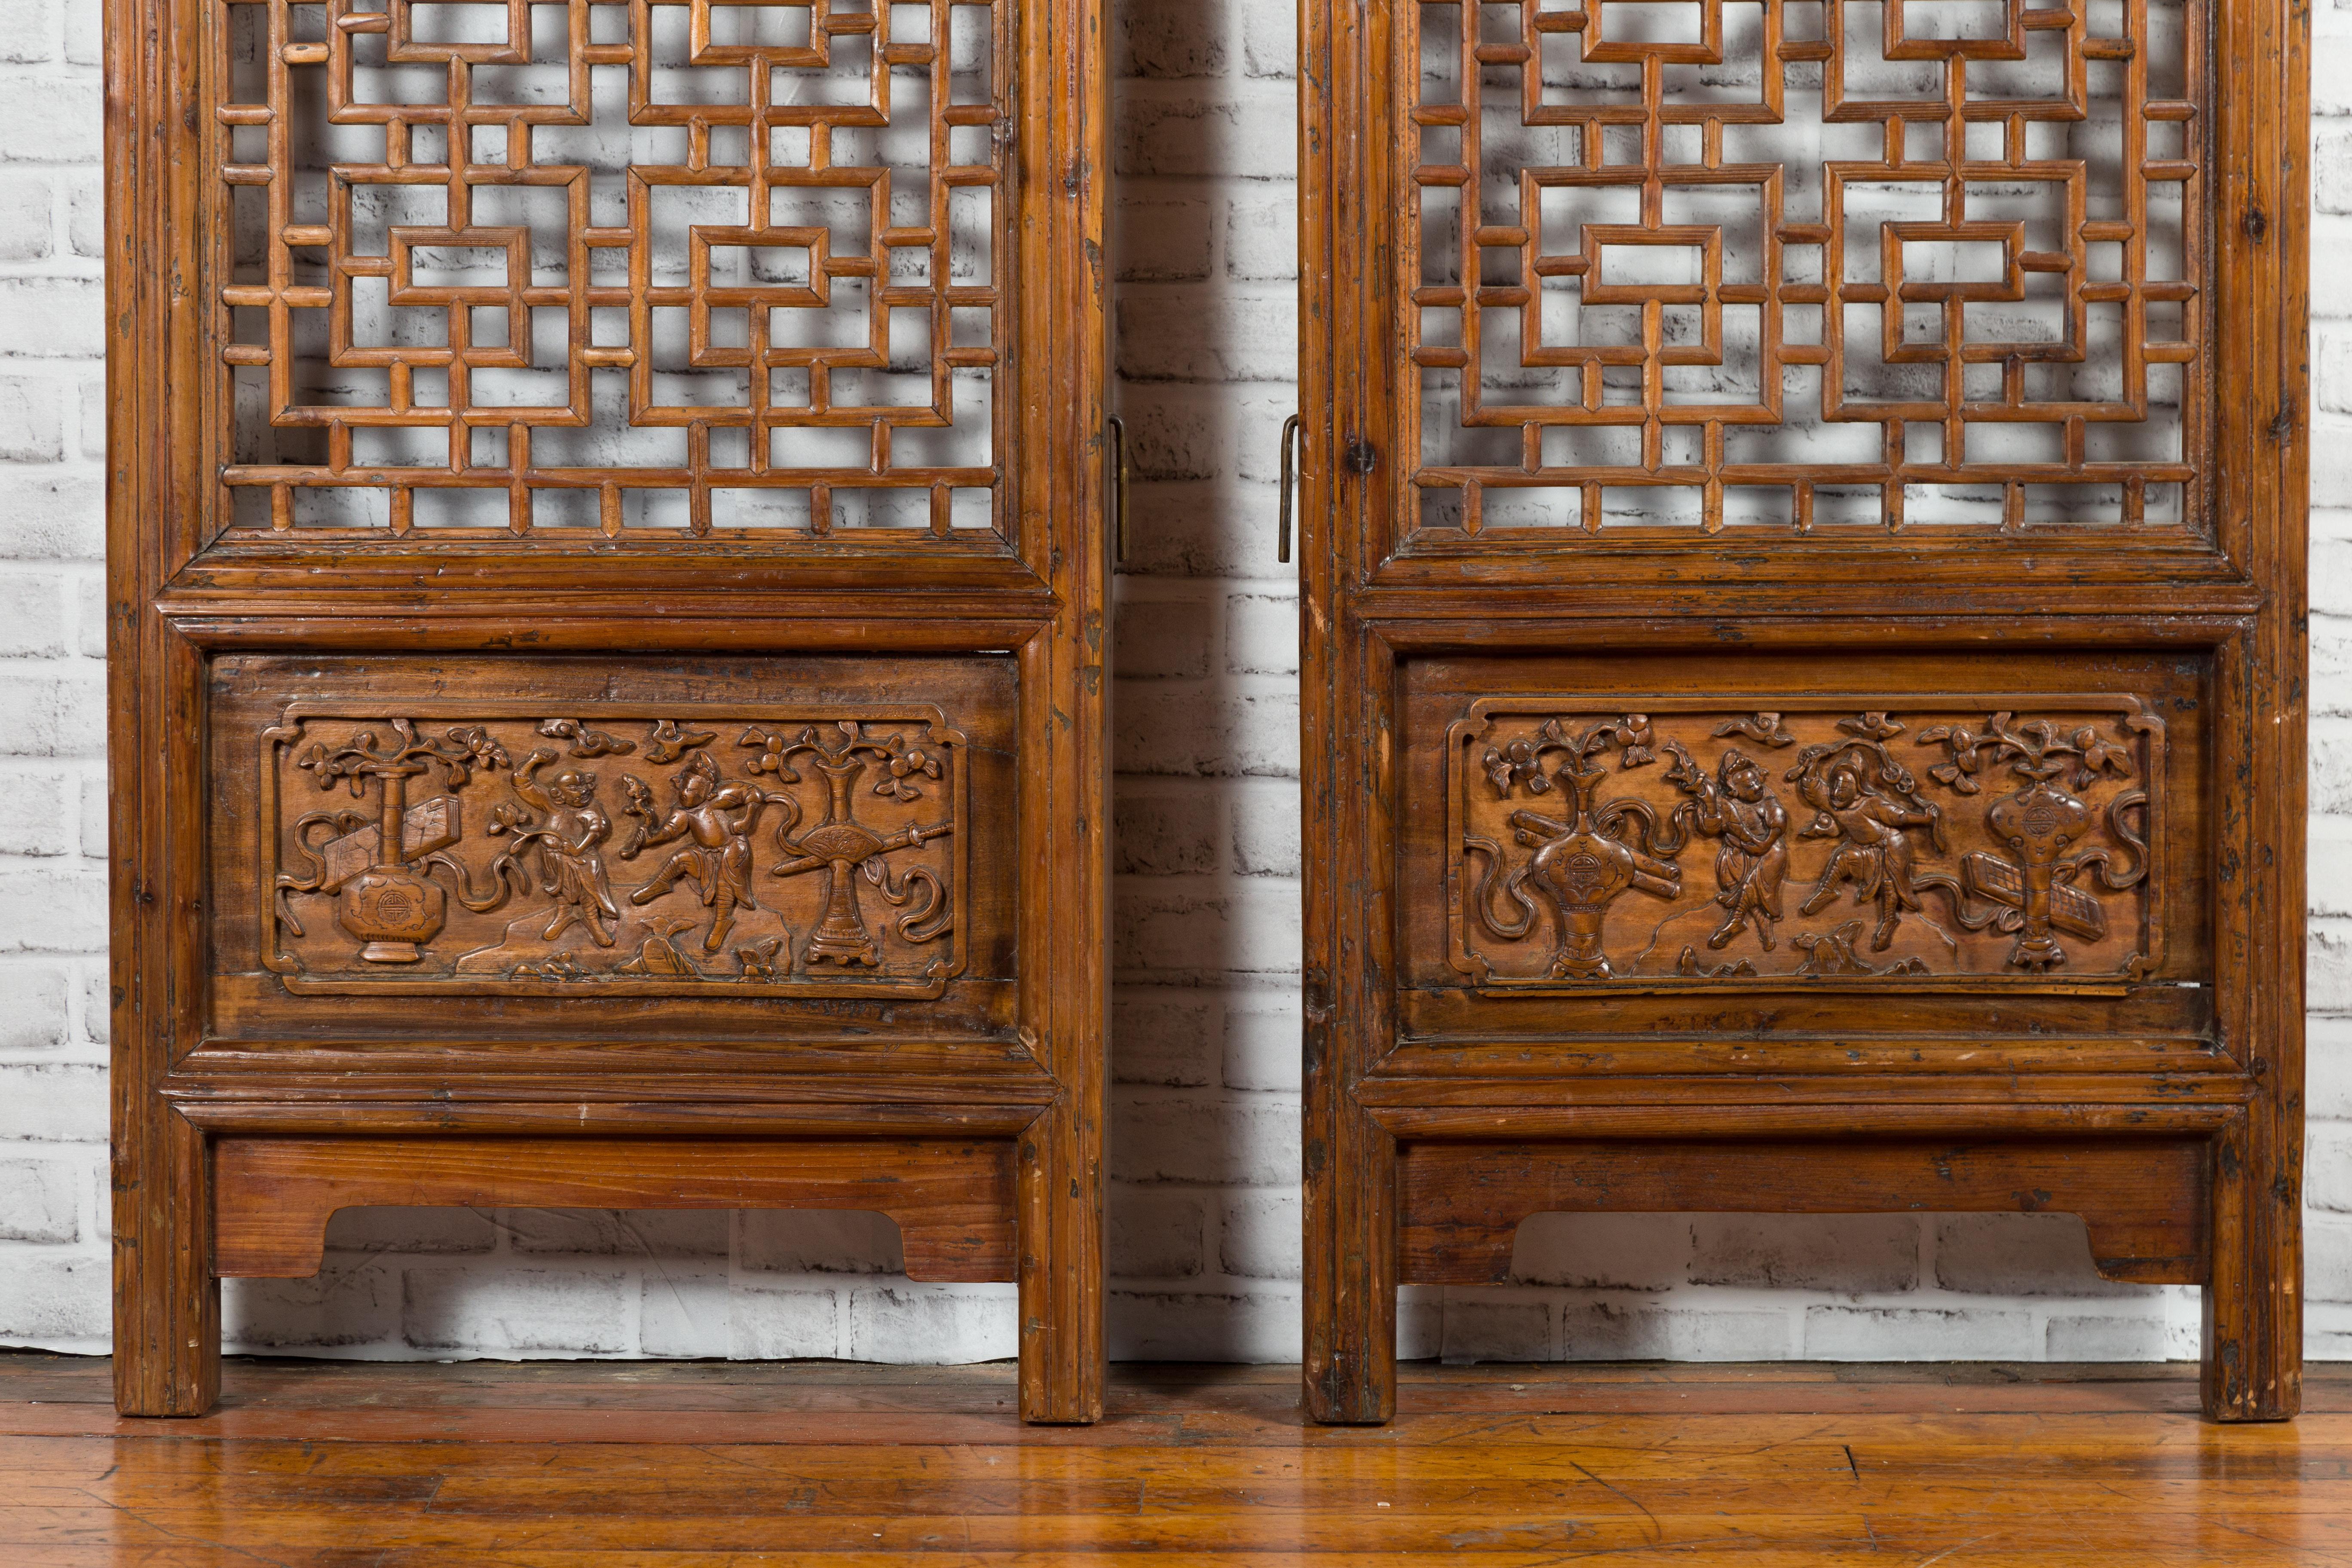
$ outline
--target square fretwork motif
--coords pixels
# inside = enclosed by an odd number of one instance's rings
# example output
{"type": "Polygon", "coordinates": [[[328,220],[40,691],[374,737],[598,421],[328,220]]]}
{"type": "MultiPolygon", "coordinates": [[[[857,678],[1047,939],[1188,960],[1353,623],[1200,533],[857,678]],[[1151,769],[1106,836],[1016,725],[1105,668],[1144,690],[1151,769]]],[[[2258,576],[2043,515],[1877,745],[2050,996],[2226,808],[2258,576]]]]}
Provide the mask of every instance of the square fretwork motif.
{"type": "Polygon", "coordinates": [[[224,512],[233,529],[680,535],[756,529],[779,541],[887,527],[994,542],[1003,287],[993,275],[1001,206],[1003,37],[992,0],[233,0],[214,9],[215,162],[230,216],[217,333],[233,398],[224,512]]]}
{"type": "Polygon", "coordinates": [[[1422,395],[1406,408],[1420,529],[1437,537],[1492,530],[1877,526],[2182,528],[2197,519],[2203,272],[2200,0],[1419,0],[1406,5],[1404,170],[1417,221],[1406,226],[1401,306],[1422,395]]]}

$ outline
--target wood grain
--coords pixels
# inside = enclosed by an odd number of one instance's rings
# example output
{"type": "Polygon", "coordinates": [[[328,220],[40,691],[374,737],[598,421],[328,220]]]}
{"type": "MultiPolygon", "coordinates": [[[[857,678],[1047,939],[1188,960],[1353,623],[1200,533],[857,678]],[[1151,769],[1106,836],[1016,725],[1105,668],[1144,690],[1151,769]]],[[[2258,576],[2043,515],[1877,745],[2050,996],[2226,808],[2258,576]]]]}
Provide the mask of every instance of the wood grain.
{"type": "Polygon", "coordinates": [[[882,1212],[900,1226],[908,1277],[925,1281],[1009,1280],[1014,1278],[1013,1151],[1009,1139],[969,1142],[639,1139],[415,1137],[258,1138],[229,1136],[214,1140],[215,1270],[220,1277],[305,1278],[320,1268],[326,1225],[339,1209],[363,1205],[404,1206],[656,1208],[836,1208],[882,1212]]]}
{"type": "Polygon", "coordinates": [[[1402,1283],[1498,1283],[1508,1279],[1515,1231],[1527,1215],[1545,1212],[1768,1212],[1832,1214],[1885,1212],[2072,1212],[2086,1218],[2094,1263],[2104,1277],[2141,1282],[2205,1283],[2210,1270],[2208,1139],[1976,1142],[1955,1138],[1932,1142],[1848,1136],[1833,1140],[1699,1142],[1662,1136],[1639,1142],[1574,1143],[1407,1142],[1397,1163],[1402,1283]]]}
{"type": "Polygon", "coordinates": [[[0,1510],[0,1554],[28,1568],[254,1562],[325,1568],[358,1550],[390,1565],[645,1563],[685,1568],[759,1561],[1037,1564],[1076,1558],[1204,1567],[1255,1561],[1528,1565],[1600,1555],[1750,1565],[1927,1562],[1993,1568],[2109,1563],[2321,1567],[2352,1562],[2352,1386],[2336,1368],[2315,1369],[2297,1427],[2199,1428],[2196,1377],[2187,1366],[1583,1365],[1571,1369],[1402,1367],[1396,1420],[1380,1431],[1322,1429],[1302,1419],[1292,1367],[1119,1368],[1098,1426],[1022,1427],[1013,1368],[535,1364],[436,1367],[232,1362],[219,1410],[168,1427],[118,1417],[109,1406],[103,1363],[36,1355],[0,1357],[0,1453],[16,1479],[0,1510]]]}

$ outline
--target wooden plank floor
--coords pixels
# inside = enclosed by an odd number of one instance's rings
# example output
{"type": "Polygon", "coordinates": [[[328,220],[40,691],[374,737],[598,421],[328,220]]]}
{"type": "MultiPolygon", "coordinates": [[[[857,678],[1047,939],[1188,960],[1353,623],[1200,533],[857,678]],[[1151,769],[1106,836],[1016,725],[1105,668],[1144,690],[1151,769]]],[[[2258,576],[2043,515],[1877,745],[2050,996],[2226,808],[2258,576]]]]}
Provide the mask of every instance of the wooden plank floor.
{"type": "Polygon", "coordinates": [[[2294,1425],[2216,1428],[2196,1419],[2194,1369],[2131,1367],[1606,1366],[1405,1370],[1399,1420],[1384,1430],[1316,1429],[1299,1418],[1294,1368],[1117,1368],[1109,1419],[1096,1428],[1020,1428],[1009,1365],[951,1369],[703,1363],[371,1365],[234,1361],[222,1410],[200,1421],[121,1421],[110,1412],[105,1361],[0,1352],[0,1564],[7,1568],[709,1568],[761,1563],[887,1565],[1453,1563],[1513,1568],[1596,1561],[1685,1565],[1907,1564],[1916,1568],[2147,1568],[2352,1564],[2352,1368],[2313,1367],[2305,1417],[2294,1425]]]}

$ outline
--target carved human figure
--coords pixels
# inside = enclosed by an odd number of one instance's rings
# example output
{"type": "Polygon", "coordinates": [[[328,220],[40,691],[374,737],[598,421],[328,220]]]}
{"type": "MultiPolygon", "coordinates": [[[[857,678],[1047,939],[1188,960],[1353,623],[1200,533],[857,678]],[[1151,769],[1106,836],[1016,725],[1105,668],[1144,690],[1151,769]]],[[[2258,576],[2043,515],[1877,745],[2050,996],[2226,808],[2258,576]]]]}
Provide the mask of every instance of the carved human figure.
{"type": "Polygon", "coordinates": [[[1788,812],[1768,787],[1765,773],[1753,759],[1733,747],[1721,757],[1715,780],[1697,774],[1695,798],[1685,807],[1689,825],[1696,833],[1720,840],[1715,868],[1720,891],[1716,900],[1729,912],[1707,942],[1717,951],[1730,944],[1744,925],[1749,925],[1767,952],[1776,947],[1772,925],[1782,917],[1782,891],[1788,868],[1788,812]]]}
{"type": "Polygon", "coordinates": [[[1800,911],[1810,916],[1830,904],[1842,884],[1852,883],[1855,903],[1876,902],[1880,914],[1870,943],[1874,952],[1890,947],[1903,912],[1922,908],[1911,876],[1916,854],[1910,830],[1934,825],[1935,811],[1915,809],[1878,791],[1866,777],[1861,765],[1850,755],[1831,765],[1812,798],[1820,810],[1800,837],[1841,838],[1800,911]]]}
{"type": "Polygon", "coordinates": [[[605,922],[619,920],[601,848],[611,833],[611,818],[596,802],[597,775],[589,770],[567,770],[541,782],[537,770],[557,759],[557,752],[541,748],[514,771],[512,784],[517,795],[544,815],[543,823],[530,834],[536,844],[541,886],[555,903],[552,918],[542,934],[551,942],[575,923],[584,925],[597,947],[612,947],[615,937],[605,922]]]}
{"type": "Polygon", "coordinates": [[[702,944],[705,952],[719,952],[734,922],[735,908],[758,909],[751,881],[752,856],[749,832],[767,796],[756,784],[722,781],[718,765],[707,753],[699,752],[670,780],[675,804],[660,822],[620,847],[622,858],[633,858],[641,850],[690,837],[692,843],[672,854],[649,880],[630,894],[633,905],[651,904],[684,879],[694,880],[703,904],[716,912],[702,944]]]}

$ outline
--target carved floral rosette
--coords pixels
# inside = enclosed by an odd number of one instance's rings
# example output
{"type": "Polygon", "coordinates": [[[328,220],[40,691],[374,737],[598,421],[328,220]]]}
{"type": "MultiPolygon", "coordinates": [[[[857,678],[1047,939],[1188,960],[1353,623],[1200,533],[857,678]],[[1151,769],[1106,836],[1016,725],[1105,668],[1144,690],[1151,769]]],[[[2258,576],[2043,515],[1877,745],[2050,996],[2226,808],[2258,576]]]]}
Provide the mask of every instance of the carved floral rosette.
{"type": "Polygon", "coordinates": [[[2075,692],[2011,695],[1758,696],[1752,705],[1665,695],[1625,695],[1602,703],[1535,695],[1481,699],[1447,732],[1447,921],[1450,964],[1486,994],[1802,986],[1870,990],[2106,989],[2147,977],[2163,961],[2167,742],[2164,721],[2137,696],[2075,692]]]}
{"type": "Polygon", "coordinates": [[[546,706],[411,703],[383,713],[326,702],[290,704],[258,747],[262,962],[294,994],[739,995],[799,999],[939,997],[965,966],[969,859],[965,739],[934,706],[684,708],[614,702],[546,706]]]}

